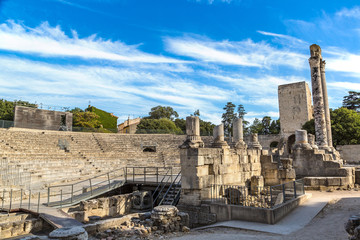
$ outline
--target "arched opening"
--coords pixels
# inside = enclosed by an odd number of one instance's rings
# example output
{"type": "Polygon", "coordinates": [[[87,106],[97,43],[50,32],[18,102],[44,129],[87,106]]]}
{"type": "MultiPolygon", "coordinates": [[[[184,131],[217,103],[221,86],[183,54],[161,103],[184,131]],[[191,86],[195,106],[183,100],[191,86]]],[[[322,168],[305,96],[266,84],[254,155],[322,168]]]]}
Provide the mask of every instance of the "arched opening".
{"type": "Polygon", "coordinates": [[[292,148],[295,143],[295,134],[294,134],[290,136],[289,137],[287,143],[288,149],[288,153],[291,154],[292,152],[292,148]]]}
{"type": "Polygon", "coordinates": [[[156,146],[144,146],[143,148],[143,152],[156,152],[156,146]]]}
{"type": "Polygon", "coordinates": [[[279,144],[279,142],[278,141],[274,141],[270,143],[270,148],[277,148],[279,144]]]}

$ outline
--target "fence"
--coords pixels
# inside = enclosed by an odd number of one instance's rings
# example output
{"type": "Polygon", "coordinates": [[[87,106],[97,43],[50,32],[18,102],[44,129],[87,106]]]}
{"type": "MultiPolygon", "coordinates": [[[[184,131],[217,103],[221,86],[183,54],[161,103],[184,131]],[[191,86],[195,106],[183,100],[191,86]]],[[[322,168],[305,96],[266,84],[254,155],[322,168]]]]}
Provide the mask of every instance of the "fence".
{"type": "Polygon", "coordinates": [[[53,186],[48,187],[47,200],[47,206],[63,207],[72,205],[84,200],[106,193],[110,190],[118,188],[127,182],[140,183],[145,183],[150,182],[158,184],[166,175],[170,179],[166,181],[170,184],[173,180],[173,167],[125,167],[84,180],[76,183],[53,186]]]}
{"type": "Polygon", "coordinates": [[[8,160],[6,159],[1,159],[0,166],[0,185],[3,186],[14,186],[12,185],[21,186],[26,188],[30,188],[31,182],[31,173],[29,172],[25,172],[19,167],[15,165],[10,165],[8,160]]]}
{"type": "Polygon", "coordinates": [[[34,212],[39,212],[39,210],[41,202],[40,203],[41,197],[40,192],[35,193],[30,190],[21,189],[19,190],[12,190],[14,189],[9,190],[3,189],[0,196],[1,197],[1,201],[0,210],[9,214],[12,210],[21,209],[19,208],[27,209],[34,212]]]}
{"type": "Polygon", "coordinates": [[[210,198],[211,202],[220,202],[226,204],[249,206],[253,207],[264,208],[273,208],[278,205],[282,204],[296,198],[301,195],[305,194],[304,189],[304,184],[302,180],[294,181],[278,185],[266,187],[248,187],[236,185],[232,185],[216,184],[211,185],[211,196],[210,198]]]}
{"type": "Polygon", "coordinates": [[[7,128],[14,127],[14,121],[2,120],[0,120],[0,128],[7,128]]]}

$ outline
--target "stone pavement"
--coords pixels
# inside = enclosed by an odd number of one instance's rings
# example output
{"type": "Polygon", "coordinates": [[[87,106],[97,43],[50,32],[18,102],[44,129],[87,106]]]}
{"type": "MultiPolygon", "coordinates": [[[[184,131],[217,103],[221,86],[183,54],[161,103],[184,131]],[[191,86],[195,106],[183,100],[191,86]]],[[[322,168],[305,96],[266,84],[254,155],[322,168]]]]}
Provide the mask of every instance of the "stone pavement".
{"type": "Polygon", "coordinates": [[[232,221],[219,222],[212,225],[207,226],[198,228],[196,229],[202,229],[216,227],[226,227],[264,232],[276,234],[285,235],[289,234],[301,229],[307,225],[327,204],[327,203],[333,199],[330,194],[320,194],[317,192],[308,193],[310,198],[303,204],[298,207],[290,213],[284,218],[276,224],[272,225],[261,223],[241,221],[236,220],[232,221]]]}

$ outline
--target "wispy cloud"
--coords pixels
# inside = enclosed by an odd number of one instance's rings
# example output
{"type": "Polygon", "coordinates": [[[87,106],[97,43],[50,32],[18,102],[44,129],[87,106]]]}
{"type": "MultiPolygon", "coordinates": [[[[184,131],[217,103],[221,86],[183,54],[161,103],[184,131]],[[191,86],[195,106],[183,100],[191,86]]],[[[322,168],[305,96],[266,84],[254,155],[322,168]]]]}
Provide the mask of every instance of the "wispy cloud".
{"type": "MultiPolygon", "coordinates": [[[[2,70],[0,73],[0,90],[4,97],[8,95],[16,96],[16,99],[23,98],[27,99],[32,98],[40,102],[41,96],[47,95],[57,97],[56,99],[62,99],[62,105],[67,106],[73,106],[72,104],[80,101],[79,99],[87,99],[95,102],[107,100],[110,103],[118,102],[122,107],[116,114],[121,115],[126,115],[126,113],[137,113],[140,115],[146,113],[152,107],[159,104],[172,106],[176,109],[179,108],[188,113],[200,109],[206,113],[210,114],[215,111],[220,111],[215,104],[217,102],[226,102],[230,95],[235,95],[233,91],[199,83],[195,81],[184,79],[179,75],[169,74],[165,71],[151,69],[151,71],[137,68],[127,68],[106,66],[64,65],[50,64],[41,62],[10,57],[1,56],[0,63],[2,70]],[[74,98],[78,98],[75,102],[74,98]]],[[[53,100],[49,99],[47,104],[57,104],[55,103],[48,103],[53,100]]]]}
{"type": "Polygon", "coordinates": [[[336,16],[341,17],[355,18],[360,19],[360,7],[356,6],[356,7],[350,9],[346,8],[344,8],[341,10],[337,12],[336,11],[336,16]]]}
{"type": "Polygon", "coordinates": [[[249,67],[268,68],[275,66],[286,66],[298,69],[305,67],[305,61],[306,57],[304,55],[285,49],[277,49],[264,42],[254,42],[250,39],[236,42],[224,40],[222,41],[214,41],[209,39],[189,37],[184,37],[182,38],[166,38],[165,41],[168,51],[176,54],[193,58],[205,62],[229,65],[236,65],[249,67]]]}
{"type": "Polygon", "coordinates": [[[72,37],[68,36],[61,30],[59,26],[52,27],[46,22],[42,23],[39,27],[31,28],[18,24],[13,21],[9,21],[0,25],[0,49],[10,51],[25,53],[42,56],[53,57],[78,57],[86,59],[96,59],[120,62],[160,63],[185,63],[183,61],[168,57],[145,53],[136,48],[139,46],[133,46],[117,41],[106,40],[99,38],[95,35],[85,38],[79,38],[75,30],[72,37]]]}

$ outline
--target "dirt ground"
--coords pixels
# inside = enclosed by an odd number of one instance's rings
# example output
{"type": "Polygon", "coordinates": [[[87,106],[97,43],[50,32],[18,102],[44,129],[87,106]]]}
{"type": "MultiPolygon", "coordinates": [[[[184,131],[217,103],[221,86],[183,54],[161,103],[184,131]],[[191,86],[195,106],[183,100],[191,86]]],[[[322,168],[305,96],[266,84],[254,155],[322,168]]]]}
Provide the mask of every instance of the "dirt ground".
{"type": "Polygon", "coordinates": [[[349,217],[352,215],[360,213],[360,191],[356,191],[351,191],[318,192],[312,192],[314,197],[325,197],[329,199],[329,202],[325,208],[303,228],[288,235],[282,235],[238,229],[221,227],[215,228],[209,228],[201,230],[192,230],[190,233],[186,234],[168,236],[164,237],[168,239],[185,240],[202,240],[217,239],[221,240],[236,239],[267,239],[271,240],[286,239],[309,239],[320,240],[325,239],[333,240],[337,239],[341,240],[348,239],[348,235],[345,230],[344,225],[349,217]]]}

